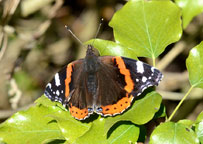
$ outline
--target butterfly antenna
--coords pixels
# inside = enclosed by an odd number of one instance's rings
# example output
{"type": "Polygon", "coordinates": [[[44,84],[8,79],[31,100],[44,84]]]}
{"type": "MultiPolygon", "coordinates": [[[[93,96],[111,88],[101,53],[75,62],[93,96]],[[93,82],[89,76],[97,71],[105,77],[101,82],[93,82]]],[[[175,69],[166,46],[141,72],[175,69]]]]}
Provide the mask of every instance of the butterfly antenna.
{"type": "Polygon", "coordinates": [[[65,27],[72,35],[80,44],[84,46],[82,42],[71,30],[66,24],[65,27]]]}
{"type": "Polygon", "coordinates": [[[100,23],[98,27],[97,31],[95,35],[94,40],[92,43],[92,46],[94,44],[95,40],[97,37],[100,30],[102,23],[103,25],[103,20],[105,19],[101,18],[100,23]]]}

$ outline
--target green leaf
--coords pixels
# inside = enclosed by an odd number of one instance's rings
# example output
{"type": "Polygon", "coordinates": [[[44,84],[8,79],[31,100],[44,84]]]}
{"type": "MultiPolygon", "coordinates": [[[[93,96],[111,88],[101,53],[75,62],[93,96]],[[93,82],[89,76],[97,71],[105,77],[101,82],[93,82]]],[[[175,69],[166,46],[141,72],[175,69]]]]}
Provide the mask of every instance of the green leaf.
{"type": "Polygon", "coordinates": [[[7,143],[13,143],[18,144],[27,143],[31,144],[42,143],[44,140],[49,139],[64,139],[58,126],[56,122],[53,121],[53,118],[48,117],[47,115],[51,113],[56,113],[58,109],[57,107],[53,108],[49,108],[42,106],[34,106],[25,111],[22,111],[15,114],[7,120],[2,124],[0,126],[0,141],[3,141],[7,143]]]}
{"type": "Polygon", "coordinates": [[[49,99],[43,95],[43,96],[39,98],[34,102],[38,105],[42,105],[48,107],[57,107],[58,111],[57,113],[46,115],[50,117],[51,117],[55,120],[56,120],[61,131],[64,137],[68,142],[73,143],[76,139],[82,135],[90,128],[91,124],[91,122],[89,123],[79,121],[75,119],[70,115],[69,111],[62,106],[59,102],[53,102],[49,99]]]}
{"type": "Polygon", "coordinates": [[[154,116],[154,119],[162,117],[166,117],[166,108],[161,102],[161,105],[159,111],[156,112],[154,116]]]}
{"type": "Polygon", "coordinates": [[[135,101],[131,108],[127,111],[120,115],[113,117],[109,117],[106,119],[105,128],[105,132],[107,132],[116,122],[121,121],[130,121],[134,123],[135,124],[141,125],[146,123],[152,119],[157,111],[159,110],[162,99],[161,95],[160,95],[154,91],[149,93],[145,96],[145,97],[135,101]]]}
{"type": "Polygon", "coordinates": [[[111,130],[112,128],[112,134],[111,132],[110,136],[107,141],[109,142],[107,143],[116,144],[120,143],[122,144],[129,143],[133,143],[137,142],[139,135],[139,127],[132,123],[128,121],[129,122],[125,121],[126,122],[121,121],[123,122],[119,122],[112,127],[109,131],[108,134],[111,130]]]}
{"type": "Polygon", "coordinates": [[[123,44],[119,44],[112,41],[97,39],[92,39],[94,40],[87,41],[86,44],[90,44],[94,46],[96,48],[97,48],[101,56],[105,55],[120,56],[124,56],[130,58],[137,59],[136,55],[135,50],[132,49],[122,45],[123,44]]]}
{"type": "Polygon", "coordinates": [[[104,133],[104,128],[105,118],[103,118],[99,117],[99,118],[93,121],[90,128],[89,129],[85,134],[78,138],[75,142],[75,144],[81,144],[88,143],[88,142],[93,144],[97,144],[97,143],[101,144],[105,144],[107,143],[106,136],[104,133]]]}
{"type": "Polygon", "coordinates": [[[72,143],[78,138],[87,132],[90,128],[92,124],[91,122],[87,123],[85,122],[79,121],[75,119],[70,115],[69,111],[61,111],[61,112],[54,115],[48,115],[51,117],[55,119],[56,120],[57,120],[58,125],[61,130],[62,133],[65,138],[68,142],[72,143]]]}
{"type": "Polygon", "coordinates": [[[44,95],[43,95],[35,101],[36,105],[40,105],[38,106],[42,105],[48,107],[56,106],[60,108],[65,111],[67,111],[67,110],[62,104],[58,102],[54,102],[49,99],[44,95]]]}
{"type": "Polygon", "coordinates": [[[192,86],[195,87],[203,88],[203,40],[200,44],[195,47],[191,49],[188,57],[186,61],[186,65],[189,73],[189,80],[192,86]]]}
{"type": "Polygon", "coordinates": [[[195,131],[201,143],[203,143],[203,112],[201,112],[197,118],[196,123],[195,131]]]}
{"type": "Polygon", "coordinates": [[[183,27],[186,28],[188,24],[189,24],[192,19],[192,18],[196,16],[202,12],[203,12],[203,1],[201,0],[175,0],[176,3],[181,9],[182,7],[183,27]]]}
{"type": "Polygon", "coordinates": [[[162,144],[167,142],[167,144],[187,144],[185,143],[192,144],[199,144],[199,141],[196,134],[195,134],[193,130],[186,126],[180,123],[167,122],[159,125],[153,132],[150,137],[150,144],[162,144]]]}
{"type": "Polygon", "coordinates": [[[163,52],[167,45],[168,45],[179,40],[182,34],[181,21],[180,17],[181,13],[180,9],[173,3],[170,1],[155,1],[135,0],[131,0],[122,8],[114,14],[112,19],[109,24],[113,29],[115,39],[116,43],[121,44],[131,49],[133,49],[138,57],[141,56],[153,58],[153,59],[159,56],[163,52]]]}
{"type": "Polygon", "coordinates": [[[194,121],[185,119],[183,120],[178,121],[178,123],[180,123],[186,126],[191,128],[194,123],[194,121]]]}

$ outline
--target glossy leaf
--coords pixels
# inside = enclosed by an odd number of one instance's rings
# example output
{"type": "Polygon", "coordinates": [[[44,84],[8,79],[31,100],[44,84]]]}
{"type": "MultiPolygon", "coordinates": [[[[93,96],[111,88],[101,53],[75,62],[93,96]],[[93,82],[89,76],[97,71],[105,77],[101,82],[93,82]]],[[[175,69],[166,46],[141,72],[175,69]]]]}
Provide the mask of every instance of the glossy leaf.
{"type": "Polygon", "coordinates": [[[107,143],[116,144],[120,143],[122,144],[129,143],[133,143],[137,142],[139,135],[139,127],[130,122],[125,122],[121,121],[123,122],[119,122],[113,126],[114,127],[109,130],[111,131],[111,129],[113,129],[113,131],[110,135],[110,136],[107,141],[109,142],[107,143]]]}
{"type": "Polygon", "coordinates": [[[159,110],[162,99],[161,95],[160,95],[154,91],[149,93],[146,96],[140,99],[135,101],[131,108],[127,111],[125,112],[121,115],[113,117],[109,117],[106,119],[105,128],[106,133],[116,122],[121,121],[130,121],[134,123],[135,124],[141,125],[146,123],[152,119],[157,111],[159,110]]]}
{"type": "Polygon", "coordinates": [[[62,106],[59,102],[53,102],[46,97],[44,95],[34,102],[37,103],[39,105],[41,105],[49,107],[57,107],[58,109],[59,110],[55,113],[47,115],[48,117],[52,117],[53,119],[57,121],[59,127],[64,137],[68,142],[73,143],[76,139],[82,135],[90,128],[91,124],[91,122],[89,123],[79,121],[75,119],[70,115],[69,111],[62,106]]]}
{"type": "Polygon", "coordinates": [[[75,119],[70,115],[69,111],[59,111],[61,112],[54,115],[48,115],[51,117],[55,119],[56,120],[57,120],[58,125],[63,135],[67,141],[71,143],[75,142],[76,139],[84,134],[88,131],[92,124],[91,122],[87,123],[80,121],[79,121],[75,119]]]}
{"type": "Polygon", "coordinates": [[[166,117],[166,108],[161,102],[161,105],[159,111],[156,112],[154,116],[154,119],[162,117],[166,117]]]}
{"type": "Polygon", "coordinates": [[[186,126],[180,123],[166,122],[161,124],[155,129],[151,135],[150,140],[150,144],[162,144],[167,142],[167,144],[187,144],[185,143],[192,144],[199,144],[199,141],[196,134],[195,134],[193,130],[186,126]]]}
{"type": "Polygon", "coordinates": [[[54,102],[49,99],[44,95],[43,95],[35,101],[35,104],[39,106],[42,105],[48,107],[56,106],[64,110],[64,111],[68,111],[67,110],[62,104],[58,102],[54,102]]]}
{"type": "Polygon", "coordinates": [[[80,144],[89,143],[96,144],[98,143],[105,144],[107,143],[106,134],[104,134],[104,127],[105,119],[100,117],[99,118],[93,121],[89,130],[83,135],[77,139],[74,143],[76,144],[80,144]]]}
{"type": "Polygon", "coordinates": [[[191,49],[188,57],[186,61],[186,65],[189,73],[189,79],[192,86],[195,87],[203,88],[203,40],[200,44],[195,47],[191,49]]]}
{"type": "Polygon", "coordinates": [[[121,44],[131,49],[133,49],[138,57],[142,56],[146,57],[155,58],[159,56],[163,52],[167,45],[168,45],[179,40],[181,36],[182,32],[181,23],[181,18],[180,20],[181,13],[180,9],[171,1],[153,1],[135,0],[131,0],[118,11],[114,15],[112,19],[109,24],[113,29],[115,39],[116,43],[121,44]]]}
{"type": "Polygon", "coordinates": [[[183,27],[186,28],[188,24],[189,24],[192,19],[192,18],[196,16],[202,12],[203,12],[203,1],[201,0],[175,0],[176,3],[181,9],[182,7],[183,27]]]}
{"type": "Polygon", "coordinates": [[[195,131],[201,143],[203,143],[203,112],[201,112],[197,118],[196,123],[195,131]]]}
{"type": "Polygon", "coordinates": [[[106,40],[98,39],[95,39],[91,40],[87,42],[86,43],[86,44],[90,44],[94,46],[99,52],[101,56],[107,55],[118,56],[122,56],[130,58],[137,59],[135,51],[132,49],[122,45],[123,44],[114,43],[116,42],[106,40]]]}
{"type": "Polygon", "coordinates": [[[186,126],[191,128],[194,123],[194,121],[185,119],[181,120],[177,122],[180,123],[186,126]]]}
{"type": "Polygon", "coordinates": [[[42,106],[34,106],[25,111],[22,111],[15,114],[2,124],[0,126],[0,140],[5,142],[8,143],[13,143],[18,144],[27,143],[31,144],[42,143],[44,140],[49,139],[64,139],[64,138],[56,122],[53,121],[53,118],[48,117],[47,115],[51,113],[55,113],[58,109],[57,107],[55,108],[49,108],[42,106]]]}

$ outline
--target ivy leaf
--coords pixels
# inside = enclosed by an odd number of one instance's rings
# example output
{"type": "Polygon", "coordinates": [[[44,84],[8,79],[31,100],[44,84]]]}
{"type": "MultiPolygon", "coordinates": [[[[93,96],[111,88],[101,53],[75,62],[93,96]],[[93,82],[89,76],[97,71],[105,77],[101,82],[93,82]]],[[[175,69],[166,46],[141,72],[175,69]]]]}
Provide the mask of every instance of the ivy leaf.
{"type": "Polygon", "coordinates": [[[122,45],[123,44],[114,43],[116,42],[106,40],[98,39],[94,39],[89,41],[88,41],[84,44],[90,44],[94,46],[96,48],[97,48],[101,56],[105,55],[120,56],[124,56],[130,58],[137,59],[135,51],[132,49],[122,45]]]}
{"type": "Polygon", "coordinates": [[[184,119],[177,122],[180,123],[186,126],[191,127],[193,127],[191,126],[195,123],[191,120],[184,119]]]}
{"type": "Polygon", "coordinates": [[[202,0],[175,0],[176,4],[181,8],[182,8],[183,22],[183,28],[186,28],[188,24],[189,24],[192,19],[192,18],[196,16],[202,12],[203,12],[203,4],[202,0]]]}
{"type": "Polygon", "coordinates": [[[110,133],[112,128],[112,132],[109,137],[107,141],[109,142],[107,143],[115,144],[122,143],[120,144],[129,143],[133,143],[137,142],[140,132],[140,131],[139,127],[132,123],[128,121],[123,121],[116,123],[109,131],[110,133]]]}
{"type": "Polygon", "coordinates": [[[126,3],[119,11],[117,11],[114,15],[112,19],[109,24],[113,29],[115,39],[116,43],[121,44],[131,49],[133,49],[138,57],[149,57],[153,59],[157,57],[163,52],[167,45],[168,45],[179,40],[182,34],[181,21],[180,17],[181,13],[180,9],[171,1],[152,1],[136,0],[132,0],[126,3]]]}
{"type": "Polygon", "coordinates": [[[203,112],[201,112],[197,118],[196,123],[195,131],[201,143],[203,143],[203,112]]]}
{"type": "Polygon", "coordinates": [[[51,113],[55,113],[58,109],[57,107],[53,108],[49,108],[42,106],[34,106],[25,111],[18,112],[12,116],[10,118],[0,125],[0,141],[3,141],[7,143],[13,143],[18,144],[27,143],[31,144],[40,143],[47,139],[64,139],[64,138],[56,122],[54,122],[52,118],[46,116],[51,113]]]}
{"type": "Polygon", "coordinates": [[[57,102],[53,102],[49,99],[43,95],[43,96],[39,98],[34,102],[38,105],[42,105],[46,107],[50,107],[54,108],[54,107],[58,109],[58,111],[54,113],[51,113],[48,115],[47,116],[52,118],[53,119],[57,121],[58,127],[59,127],[61,132],[64,137],[68,142],[73,143],[76,139],[82,135],[90,128],[91,124],[91,122],[89,123],[79,121],[75,119],[70,115],[69,111],[62,106],[61,103],[57,102]]]}
{"type": "Polygon", "coordinates": [[[186,61],[186,65],[189,73],[189,80],[192,86],[195,87],[203,88],[203,40],[200,44],[195,47],[191,49],[188,57],[186,61]]]}
{"type": "Polygon", "coordinates": [[[135,101],[131,108],[127,111],[120,115],[113,117],[109,117],[106,119],[105,128],[105,132],[107,132],[116,122],[121,121],[130,121],[134,123],[135,124],[141,125],[146,123],[152,119],[157,111],[159,110],[162,99],[161,95],[160,95],[154,91],[149,93],[145,96],[145,97],[135,101]]]}
{"type": "Polygon", "coordinates": [[[78,138],[75,142],[75,144],[83,144],[89,142],[93,144],[96,143],[94,144],[101,143],[105,143],[103,144],[107,143],[106,134],[104,134],[104,128],[105,118],[103,118],[99,117],[99,118],[93,121],[90,128],[89,129],[85,134],[78,138]]]}
{"type": "Polygon", "coordinates": [[[86,133],[91,126],[93,124],[90,122],[88,123],[79,121],[75,119],[70,115],[69,111],[60,111],[59,113],[52,115],[48,115],[51,117],[55,119],[56,120],[57,120],[58,125],[64,137],[67,141],[71,143],[75,142],[76,139],[86,133]]]}
{"type": "Polygon", "coordinates": [[[35,104],[39,106],[42,105],[46,107],[50,107],[55,108],[52,106],[56,106],[60,108],[65,111],[67,111],[67,110],[62,104],[58,102],[54,102],[49,99],[44,95],[43,95],[35,101],[35,104]]]}
{"type": "Polygon", "coordinates": [[[169,144],[176,144],[174,143],[183,144],[189,143],[192,144],[199,144],[199,140],[198,140],[197,136],[192,129],[188,127],[183,124],[179,123],[167,122],[159,125],[153,132],[150,137],[150,141],[149,144],[162,144],[166,142],[169,144]]]}

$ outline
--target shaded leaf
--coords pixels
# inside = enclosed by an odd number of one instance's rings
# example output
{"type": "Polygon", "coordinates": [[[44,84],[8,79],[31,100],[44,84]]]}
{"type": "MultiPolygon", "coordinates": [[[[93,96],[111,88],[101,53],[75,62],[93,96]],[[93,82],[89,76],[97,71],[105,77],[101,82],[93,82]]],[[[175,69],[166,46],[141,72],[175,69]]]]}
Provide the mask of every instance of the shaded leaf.
{"type": "Polygon", "coordinates": [[[131,0],[118,11],[114,15],[112,19],[109,24],[113,29],[115,39],[116,43],[121,44],[131,49],[133,49],[138,57],[141,56],[153,58],[157,57],[163,52],[167,45],[168,45],[179,40],[181,36],[182,32],[181,23],[181,18],[180,20],[181,13],[180,9],[173,3],[170,1],[153,1],[135,0],[131,0]]]}
{"type": "Polygon", "coordinates": [[[183,27],[186,28],[188,24],[189,24],[192,19],[192,18],[196,16],[202,12],[203,12],[203,4],[202,0],[175,0],[176,4],[180,7],[182,8],[183,22],[183,27]]]}
{"type": "Polygon", "coordinates": [[[109,117],[106,119],[105,128],[105,132],[107,132],[116,122],[121,121],[130,121],[134,123],[135,124],[141,125],[146,123],[152,119],[157,111],[159,110],[162,99],[161,95],[160,95],[154,91],[149,93],[148,93],[145,97],[135,101],[130,109],[122,114],[114,117],[109,117]]]}
{"type": "Polygon", "coordinates": [[[186,61],[187,71],[188,69],[189,74],[189,78],[190,84],[194,87],[196,87],[203,88],[203,40],[200,44],[191,49],[188,57],[186,61]]]}
{"type": "Polygon", "coordinates": [[[161,102],[161,105],[159,111],[155,113],[157,114],[154,115],[154,119],[162,117],[166,117],[166,108],[161,102]]]}
{"type": "Polygon", "coordinates": [[[167,122],[159,125],[153,132],[150,137],[150,144],[162,144],[167,142],[167,144],[187,144],[185,143],[192,144],[199,144],[199,141],[196,134],[195,134],[193,130],[186,126],[180,123],[167,122]]]}
{"type": "Polygon", "coordinates": [[[123,44],[114,43],[116,42],[106,40],[98,39],[95,39],[91,40],[87,42],[86,43],[86,44],[90,44],[94,46],[96,48],[97,48],[101,56],[107,55],[118,56],[122,56],[130,58],[137,59],[136,55],[135,50],[132,49],[122,45],[123,44]]]}
{"type": "Polygon", "coordinates": [[[46,116],[51,113],[56,113],[57,109],[49,108],[42,106],[34,106],[25,111],[22,111],[15,114],[2,124],[0,126],[0,139],[7,143],[11,143],[15,142],[15,144],[29,143],[30,144],[42,143],[44,140],[49,139],[64,139],[58,126],[56,122],[52,121],[54,119],[46,116]]]}

